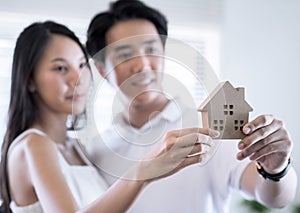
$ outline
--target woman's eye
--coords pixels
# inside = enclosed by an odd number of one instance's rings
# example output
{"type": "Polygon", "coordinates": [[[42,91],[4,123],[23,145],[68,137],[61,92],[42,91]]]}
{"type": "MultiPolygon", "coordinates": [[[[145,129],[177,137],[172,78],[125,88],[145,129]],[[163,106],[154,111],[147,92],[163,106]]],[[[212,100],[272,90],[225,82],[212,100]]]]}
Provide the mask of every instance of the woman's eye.
{"type": "Polygon", "coordinates": [[[60,72],[66,72],[68,70],[67,67],[63,66],[58,66],[54,68],[56,69],[54,70],[56,70],[60,72]]]}
{"type": "Polygon", "coordinates": [[[82,69],[86,67],[87,65],[87,63],[81,63],[79,66],[80,69],[82,69]]]}

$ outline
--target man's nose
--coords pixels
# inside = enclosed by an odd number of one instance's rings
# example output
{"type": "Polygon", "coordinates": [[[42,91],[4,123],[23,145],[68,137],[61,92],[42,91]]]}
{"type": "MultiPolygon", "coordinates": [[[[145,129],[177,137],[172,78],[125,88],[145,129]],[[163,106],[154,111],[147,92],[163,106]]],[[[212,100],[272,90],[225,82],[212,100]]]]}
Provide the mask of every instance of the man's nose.
{"type": "Polygon", "coordinates": [[[144,71],[150,71],[151,69],[151,65],[150,61],[149,56],[144,55],[140,55],[133,58],[133,67],[132,69],[133,73],[136,73],[144,71]]]}

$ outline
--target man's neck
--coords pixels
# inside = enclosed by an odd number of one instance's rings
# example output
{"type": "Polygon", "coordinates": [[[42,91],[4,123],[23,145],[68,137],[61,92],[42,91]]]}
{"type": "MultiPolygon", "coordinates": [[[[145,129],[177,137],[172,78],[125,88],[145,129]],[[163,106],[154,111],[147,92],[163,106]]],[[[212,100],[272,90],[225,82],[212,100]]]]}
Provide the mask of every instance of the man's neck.
{"type": "Polygon", "coordinates": [[[169,99],[162,95],[151,101],[142,103],[133,103],[133,102],[126,108],[125,117],[126,121],[132,126],[136,128],[140,128],[146,123],[150,120],[152,119],[164,109],[169,102],[169,99]]]}

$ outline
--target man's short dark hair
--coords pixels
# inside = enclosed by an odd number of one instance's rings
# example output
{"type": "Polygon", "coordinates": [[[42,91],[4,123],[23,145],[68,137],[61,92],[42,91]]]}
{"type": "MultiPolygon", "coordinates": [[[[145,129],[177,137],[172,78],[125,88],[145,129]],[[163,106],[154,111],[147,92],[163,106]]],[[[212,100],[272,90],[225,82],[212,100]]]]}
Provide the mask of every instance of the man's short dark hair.
{"type": "MultiPolygon", "coordinates": [[[[136,19],[142,19],[147,20],[154,24],[157,30],[160,35],[163,45],[165,45],[166,37],[168,33],[167,30],[167,22],[166,17],[157,10],[147,6],[140,1],[136,0],[120,0],[111,3],[109,10],[100,13],[95,16],[92,20],[89,26],[87,33],[87,40],[86,44],[87,50],[90,56],[94,56],[98,52],[103,49],[106,45],[106,34],[108,30],[118,22],[136,19]]],[[[104,54],[97,58],[104,62],[104,54]]]]}

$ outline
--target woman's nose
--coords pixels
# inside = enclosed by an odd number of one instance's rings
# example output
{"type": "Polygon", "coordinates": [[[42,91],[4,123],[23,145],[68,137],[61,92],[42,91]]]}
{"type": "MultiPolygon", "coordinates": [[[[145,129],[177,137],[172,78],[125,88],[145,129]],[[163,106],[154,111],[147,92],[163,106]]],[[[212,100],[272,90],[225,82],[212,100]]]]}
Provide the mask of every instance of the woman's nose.
{"type": "Polygon", "coordinates": [[[69,82],[72,87],[74,87],[80,84],[80,71],[79,69],[71,68],[69,74],[70,74],[69,78],[69,82]]]}

